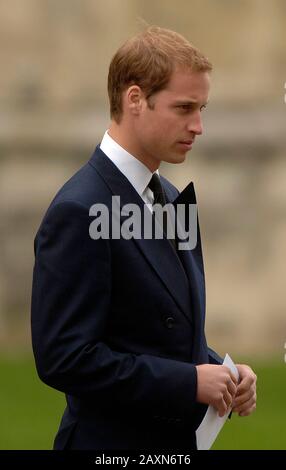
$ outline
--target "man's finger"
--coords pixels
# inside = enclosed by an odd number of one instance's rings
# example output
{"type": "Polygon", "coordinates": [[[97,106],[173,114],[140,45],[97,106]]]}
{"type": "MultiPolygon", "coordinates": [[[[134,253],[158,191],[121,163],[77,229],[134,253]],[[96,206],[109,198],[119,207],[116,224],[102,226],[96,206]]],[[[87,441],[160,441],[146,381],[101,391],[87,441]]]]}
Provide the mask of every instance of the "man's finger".
{"type": "Polygon", "coordinates": [[[233,400],[233,396],[227,391],[226,391],[223,397],[223,399],[225,403],[227,408],[229,408],[232,404],[233,400]]]}
{"type": "Polygon", "coordinates": [[[227,387],[228,391],[232,397],[235,397],[237,393],[237,387],[233,382],[232,380],[229,380],[227,384],[227,387]]]}
{"type": "Polygon", "coordinates": [[[228,407],[224,399],[225,398],[223,398],[220,403],[217,409],[220,417],[224,416],[226,414],[228,407]]]}
{"type": "Polygon", "coordinates": [[[256,395],[253,395],[246,401],[239,405],[237,404],[233,407],[233,411],[238,413],[240,416],[242,412],[243,413],[244,413],[251,409],[252,410],[256,408],[256,395]]]}

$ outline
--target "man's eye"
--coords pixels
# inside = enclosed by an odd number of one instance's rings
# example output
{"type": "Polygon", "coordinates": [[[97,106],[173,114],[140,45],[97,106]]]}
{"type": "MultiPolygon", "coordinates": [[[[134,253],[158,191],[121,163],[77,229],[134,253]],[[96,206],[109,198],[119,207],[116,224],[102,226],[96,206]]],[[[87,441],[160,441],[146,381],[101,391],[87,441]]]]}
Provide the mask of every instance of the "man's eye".
{"type": "MultiPolygon", "coordinates": [[[[178,108],[183,111],[189,112],[193,110],[194,108],[194,106],[189,104],[184,104],[186,105],[178,105],[178,108]]],[[[200,112],[204,110],[206,107],[206,105],[202,105],[200,108],[200,112]]]]}
{"type": "Polygon", "coordinates": [[[180,105],[177,107],[183,110],[188,111],[192,109],[192,106],[190,105],[180,105]]]}

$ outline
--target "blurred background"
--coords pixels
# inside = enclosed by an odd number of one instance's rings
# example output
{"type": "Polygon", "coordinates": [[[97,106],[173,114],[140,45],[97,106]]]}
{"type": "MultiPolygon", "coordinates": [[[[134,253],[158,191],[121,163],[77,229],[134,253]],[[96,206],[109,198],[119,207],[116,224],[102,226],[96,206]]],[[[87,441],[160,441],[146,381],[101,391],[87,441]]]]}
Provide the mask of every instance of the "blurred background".
{"type": "Polygon", "coordinates": [[[209,344],[223,356],[228,351],[235,361],[248,361],[258,374],[258,410],[248,420],[235,416],[227,424],[215,444],[216,449],[286,449],[285,423],[286,367],[285,261],[286,257],[286,162],[285,158],[286,76],[286,1],[280,0],[98,0],[0,0],[0,254],[0,449],[50,449],[64,405],[64,397],[40,382],[36,375],[32,356],[30,332],[30,302],[33,259],[33,239],[46,209],[57,190],[90,156],[109,124],[109,111],[106,87],[108,68],[112,56],[125,39],[142,29],[142,21],[173,29],[182,34],[206,54],[214,65],[210,102],[204,116],[204,132],[183,165],[162,166],[161,172],[182,190],[192,179],[196,186],[204,251],[207,286],[207,333],[209,344]]]}

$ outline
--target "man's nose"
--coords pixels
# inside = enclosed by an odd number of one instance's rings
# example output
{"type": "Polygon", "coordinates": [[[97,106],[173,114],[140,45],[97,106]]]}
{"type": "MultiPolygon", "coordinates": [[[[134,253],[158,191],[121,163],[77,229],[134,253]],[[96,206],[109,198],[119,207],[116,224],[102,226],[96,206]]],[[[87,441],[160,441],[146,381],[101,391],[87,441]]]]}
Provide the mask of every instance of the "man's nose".
{"type": "Polygon", "coordinates": [[[199,110],[194,114],[192,115],[188,124],[188,131],[191,132],[192,132],[197,135],[201,135],[203,132],[203,127],[202,122],[201,113],[199,110]]]}

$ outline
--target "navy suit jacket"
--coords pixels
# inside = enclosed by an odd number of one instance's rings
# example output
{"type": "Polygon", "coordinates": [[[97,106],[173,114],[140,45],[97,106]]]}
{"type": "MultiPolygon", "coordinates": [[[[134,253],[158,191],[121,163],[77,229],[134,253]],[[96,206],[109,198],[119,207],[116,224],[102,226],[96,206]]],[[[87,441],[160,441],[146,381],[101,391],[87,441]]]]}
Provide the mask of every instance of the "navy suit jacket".
{"type": "MultiPolygon", "coordinates": [[[[120,196],[122,205],[135,202],[143,211],[144,202],[127,179],[98,147],[92,157],[61,189],[52,202],[41,224],[35,240],[35,260],[32,299],[32,332],[33,348],[39,377],[48,385],[66,394],[67,404],[54,445],[54,449],[140,449],[196,449],[195,431],[203,417],[206,407],[196,402],[197,378],[195,364],[218,363],[222,360],[207,347],[204,331],[205,315],[205,282],[200,237],[195,250],[176,253],[168,239],[105,239],[93,240],[89,234],[89,227],[93,219],[88,212],[94,203],[104,203],[111,211],[112,195],[120,196]]],[[[165,178],[161,178],[168,200],[183,203],[196,203],[192,182],[178,197],[178,191],[165,178]]]]}

